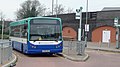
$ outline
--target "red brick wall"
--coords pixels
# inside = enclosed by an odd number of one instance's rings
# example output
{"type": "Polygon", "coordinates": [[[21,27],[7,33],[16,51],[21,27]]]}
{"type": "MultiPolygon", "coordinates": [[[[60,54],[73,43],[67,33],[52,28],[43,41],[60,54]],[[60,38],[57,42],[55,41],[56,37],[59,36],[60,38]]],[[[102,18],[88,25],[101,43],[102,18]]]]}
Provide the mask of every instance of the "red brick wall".
{"type": "Polygon", "coordinates": [[[92,31],[92,42],[98,42],[102,41],[102,34],[103,30],[110,30],[111,32],[111,39],[110,37],[111,40],[109,41],[113,42],[117,41],[115,40],[116,36],[116,29],[114,27],[106,26],[101,26],[103,27],[96,28],[96,29],[92,31]]]}
{"type": "Polygon", "coordinates": [[[62,34],[64,38],[71,38],[76,40],[77,34],[77,33],[73,28],[69,27],[64,27],[63,30],[63,34],[62,34]]]}

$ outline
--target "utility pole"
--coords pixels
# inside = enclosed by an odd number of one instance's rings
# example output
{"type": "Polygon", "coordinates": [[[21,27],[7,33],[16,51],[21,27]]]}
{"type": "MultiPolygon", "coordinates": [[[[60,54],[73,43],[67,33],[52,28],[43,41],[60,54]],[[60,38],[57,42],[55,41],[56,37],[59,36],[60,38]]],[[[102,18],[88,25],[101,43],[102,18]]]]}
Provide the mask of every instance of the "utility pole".
{"type": "Polygon", "coordinates": [[[76,9],[76,12],[80,14],[80,20],[78,32],[78,41],[81,41],[81,29],[82,17],[82,9],[84,8],[80,7],[80,9],[76,9]]]}

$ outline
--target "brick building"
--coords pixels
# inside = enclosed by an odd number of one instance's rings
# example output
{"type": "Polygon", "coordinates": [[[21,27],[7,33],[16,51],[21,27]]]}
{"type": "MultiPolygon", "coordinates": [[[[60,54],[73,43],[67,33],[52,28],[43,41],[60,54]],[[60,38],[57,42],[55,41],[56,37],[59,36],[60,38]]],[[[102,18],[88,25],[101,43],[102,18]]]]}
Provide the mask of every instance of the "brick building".
{"type": "MultiPolygon", "coordinates": [[[[89,32],[87,32],[88,39],[86,40],[94,42],[101,42],[99,41],[104,42],[109,42],[107,41],[115,42],[116,34],[116,30],[114,26],[114,18],[116,17],[120,17],[120,8],[105,8],[101,11],[92,12],[88,12],[88,20],[89,28],[89,32]]],[[[79,23],[79,19],[75,19],[75,15],[76,17],[75,13],[72,13],[68,14],[61,14],[57,16],[62,19],[63,25],[63,35],[64,39],[69,39],[73,38],[71,39],[77,40],[78,32],[79,23]]],[[[84,33],[83,29],[85,29],[86,18],[86,14],[84,11],[82,14],[82,31],[83,37],[84,35],[84,33]]],[[[82,36],[82,40],[84,40],[84,37],[83,38],[82,36]]],[[[54,15],[51,17],[55,17],[54,15]]]]}
{"type": "Polygon", "coordinates": [[[97,11],[97,16],[95,25],[94,29],[92,29],[91,33],[92,31],[92,36],[91,41],[96,42],[100,42],[98,41],[104,42],[108,42],[106,41],[110,40],[110,42],[115,42],[116,40],[116,28],[114,26],[114,18],[119,17],[120,19],[120,8],[118,7],[116,8],[111,7],[107,8],[103,8],[103,10],[101,11],[97,11]]]}

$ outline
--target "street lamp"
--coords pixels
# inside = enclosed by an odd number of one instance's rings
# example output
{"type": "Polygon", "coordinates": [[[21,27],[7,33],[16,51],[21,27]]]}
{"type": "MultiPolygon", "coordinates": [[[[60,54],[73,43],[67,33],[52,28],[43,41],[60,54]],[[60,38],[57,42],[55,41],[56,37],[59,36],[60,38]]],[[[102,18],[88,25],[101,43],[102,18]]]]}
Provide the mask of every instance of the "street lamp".
{"type": "Polygon", "coordinates": [[[3,37],[4,27],[4,20],[2,20],[2,33],[1,38],[3,41],[3,37]]]}
{"type": "Polygon", "coordinates": [[[56,0],[56,16],[57,18],[58,8],[58,0],[56,0]]]}
{"type": "MultiPolygon", "coordinates": [[[[57,18],[58,8],[58,0],[56,0],[56,16],[57,18]]],[[[54,0],[52,0],[52,16],[53,14],[54,10],[53,12],[54,8],[54,0]]]]}
{"type": "Polygon", "coordinates": [[[88,0],[87,0],[86,5],[86,21],[85,30],[86,28],[85,33],[85,37],[86,47],[87,45],[87,29],[88,17],[88,0]]]}
{"type": "Polygon", "coordinates": [[[80,13],[80,20],[78,32],[78,41],[81,41],[81,28],[82,16],[82,9],[84,8],[80,7],[80,9],[76,9],[76,12],[79,13],[80,13]]]}
{"type": "Polygon", "coordinates": [[[52,16],[53,14],[54,4],[54,0],[52,0],[52,16]]]}

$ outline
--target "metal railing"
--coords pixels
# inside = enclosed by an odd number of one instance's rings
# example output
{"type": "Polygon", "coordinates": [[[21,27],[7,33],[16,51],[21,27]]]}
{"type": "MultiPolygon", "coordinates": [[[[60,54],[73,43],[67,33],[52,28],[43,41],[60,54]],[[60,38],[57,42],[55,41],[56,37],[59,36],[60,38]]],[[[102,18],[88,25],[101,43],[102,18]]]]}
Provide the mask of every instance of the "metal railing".
{"type": "Polygon", "coordinates": [[[71,54],[84,55],[85,53],[85,41],[64,41],[64,53],[67,54],[71,54]]]}
{"type": "Polygon", "coordinates": [[[0,64],[2,64],[6,63],[12,59],[12,48],[11,41],[6,42],[2,41],[4,42],[0,42],[0,64]]]}

